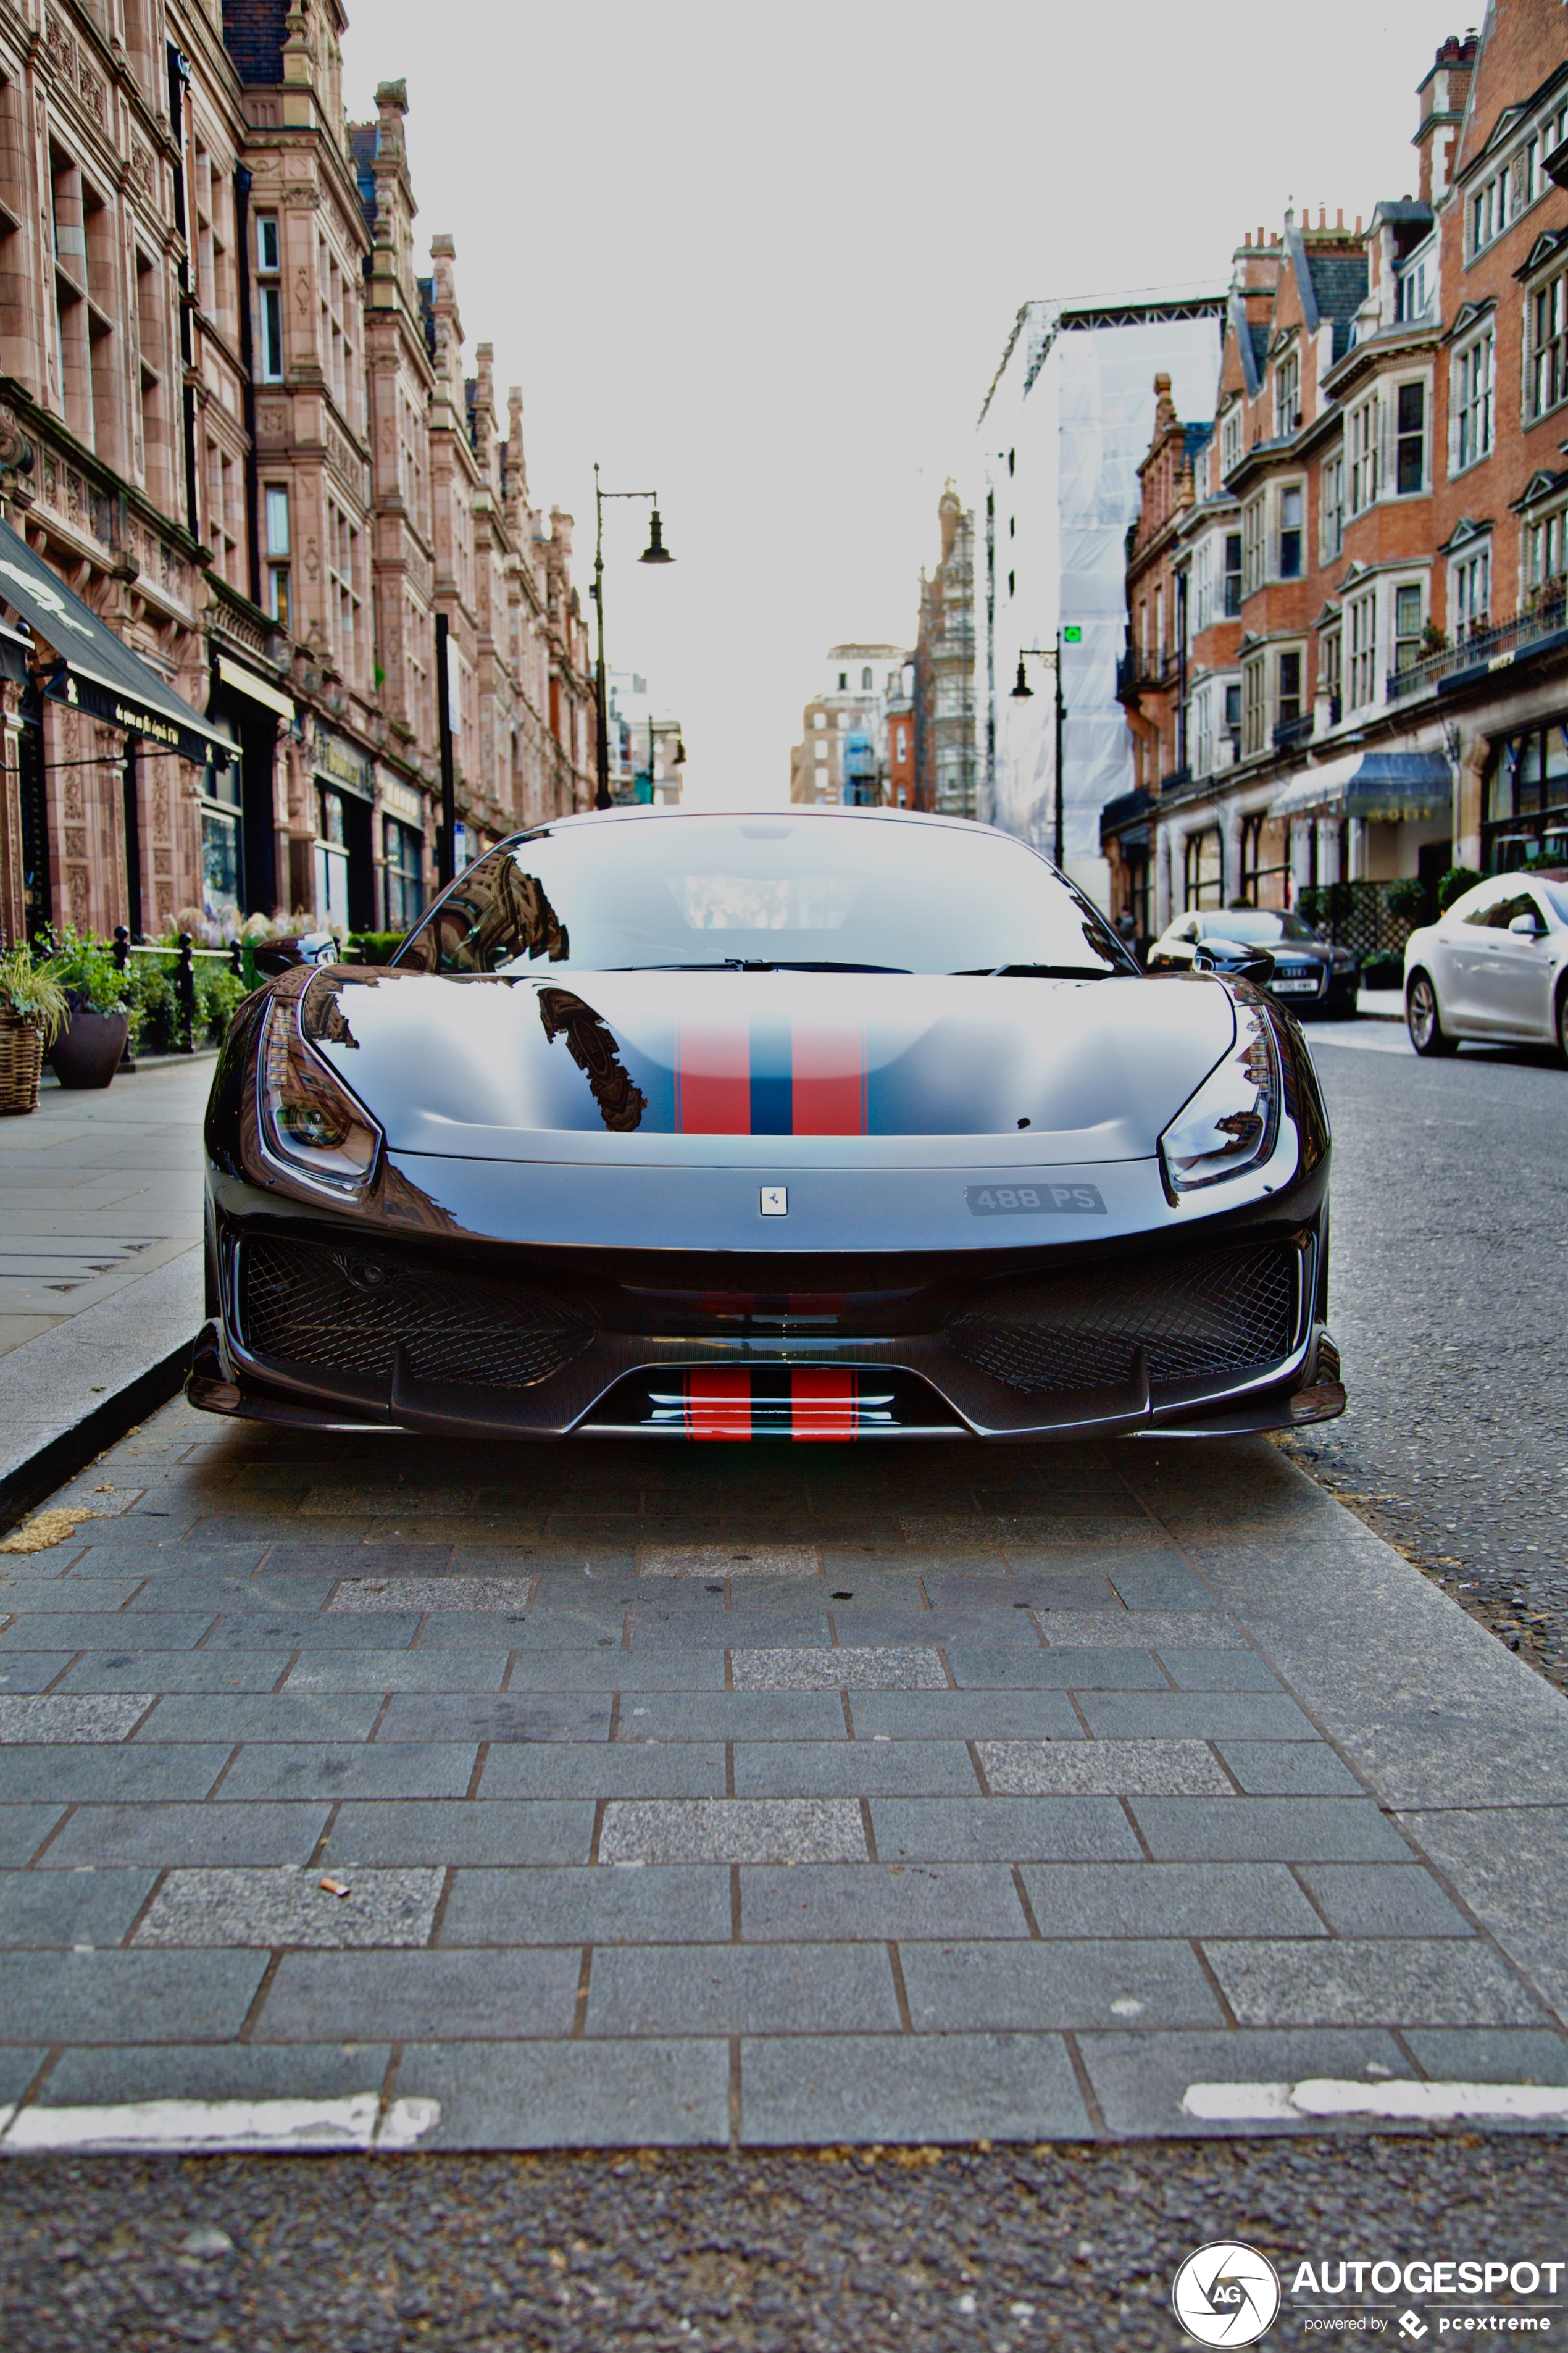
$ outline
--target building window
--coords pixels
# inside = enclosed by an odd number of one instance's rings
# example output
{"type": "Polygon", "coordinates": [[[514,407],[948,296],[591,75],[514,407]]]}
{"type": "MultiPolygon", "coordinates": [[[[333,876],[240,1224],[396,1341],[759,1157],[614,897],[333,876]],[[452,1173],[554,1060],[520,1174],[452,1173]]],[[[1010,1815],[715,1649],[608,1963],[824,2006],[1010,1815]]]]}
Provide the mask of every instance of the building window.
{"type": "Polygon", "coordinates": [[[1190,726],[1193,744],[1193,773],[1201,778],[1212,775],[1215,766],[1215,747],[1213,723],[1213,687],[1206,683],[1194,691],[1190,703],[1190,726]]]}
{"type": "Polygon", "coordinates": [[[257,269],[259,330],[260,375],[266,381],[280,381],[284,374],[279,223],[278,216],[263,214],[257,216],[257,269]]]}
{"type": "Polygon", "coordinates": [[[230,938],[237,927],[240,884],[240,770],[237,762],[224,767],[209,766],[203,775],[200,818],[204,914],[230,938]]]}
{"type": "Polygon", "coordinates": [[[837,687],[839,691],[847,691],[847,671],[840,671],[837,675],[837,687]]]}
{"type": "Polygon", "coordinates": [[[1221,421],[1221,461],[1222,476],[1229,474],[1240,461],[1243,452],[1243,414],[1239,402],[1226,412],[1221,421]]]}
{"type": "Polygon", "coordinates": [[[1568,734],[1558,722],[1502,742],[1487,782],[1482,832],[1482,866],[1488,872],[1512,871],[1532,856],[1548,856],[1555,862],[1568,862],[1568,734]]]}
{"type": "Polygon", "coordinates": [[[1303,491],[1299,485],[1283,489],[1280,496],[1279,576],[1283,579],[1300,578],[1302,569],[1302,520],[1303,491]]]}
{"type": "Polygon", "coordinates": [[[1567,274],[1560,273],[1532,293],[1529,305],[1530,349],[1528,385],[1531,416],[1539,417],[1568,396],[1568,354],[1564,348],[1565,331],[1568,327],[1567,274]]]}
{"type": "Polygon", "coordinates": [[[1336,557],[1342,552],[1344,520],[1344,461],[1342,451],[1324,462],[1320,476],[1321,506],[1321,512],[1322,554],[1325,563],[1336,557]]]}
{"type": "Polygon", "coordinates": [[[1375,395],[1351,413],[1347,426],[1350,512],[1352,516],[1364,511],[1376,500],[1378,485],[1377,435],[1378,406],[1375,395]]]}
{"type": "Polygon", "coordinates": [[[1265,558],[1265,502],[1261,492],[1250,501],[1243,512],[1243,596],[1250,596],[1263,585],[1265,558]]]}
{"type": "Polygon", "coordinates": [[[873,684],[873,674],[870,667],[862,668],[861,680],[862,691],[871,691],[873,684]]]}
{"type": "Polygon", "coordinates": [[[1283,911],[1288,902],[1289,821],[1271,818],[1264,811],[1243,816],[1240,846],[1240,897],[1253,907],[1283,911]]]}
{"type": "Polygon", "coordinates": [[[1395,314],[1404,322],[1416,322],[1426,316],[1436,288],[1436,247],[1434,243],[1411,258],[1398,276],[1395,314]]]}
{"type": "Polygon", "coordinates": [[[1229,743],[1230,757],[1233,764],[1239,759],[1242,733],[1242,690],[1239,683],[1226,685],[1225,694],[1226,729],[1229,743]]]}
{"type": "Polygon", "coordinates": [[[1279,359],[1275,372],[1275,438],[1288,438],[1300,428],[1300,353],[1294,349],[1279,359]]]}
{"type": "Polygon", "coordinates": [[[1353,601],[1350,607],[1350,708],[1361,709],[1374,702],[1376,694],[1375,645],[1376,630],[1376,599],[1374,591],[1353,601]]]}
{"type": "Polygon", "coordinates": [[[1396,417],[1396,495],[1408,495],[1420,492],[1425,488],[1425,386],[1421,384],[1404,384],[1397,388],[1396,417]]]}
{"type": "Polygon", "coordinates": [[[1185,910],[1222,906],[1223,902],[1223,838],[1217,826],[1187,835],[1184,844],[1184,883],[1185,910]]]}
{"type": "Polygon", "coordinates": [[[1337,724],[1342,715],[1342,639],[1340,629],[1336,628],[1321,635],[1319,649],[1319,691],[1328,699],[1330,725],[1337,724]]]}
{"type": "Polygon", "coordinates": [[[1459,557],[1451,567],[1451,603],[1456,643],[1460,643],[1489,626],[1490,548],[1489,544],[1459,557]]]}
{"type": "Polygon", "coordinates": [[[1224,611],[1226,618],[1239,617],[1242,601],[1242,562],[1243,545],[1241,533],[1226,534],[1225,544],[1224,611]]]}
{"type": "Polygon", "coordinates": [[[1295,724],[1301,717],[1302,654],[1298,649],[1280,652],[1278,658],[1278,697],[1277,723],[1281,728],[1295,724]]]}
{"type": "Polygon", "coordinates": [[[386,928],[406,932],[420,916],[424,904],[423,867],[423,841],[421,836],[405,824],[389,818],[384,820],[386,928]]]}
{"type": "Polygon", "coordinates": [[[1568,512],[1560,510],[1530,524],[1527,536],[1527,586],[1537,592],[1551,583],[1560,582],[1568,567],[1568,512]]]}
{"type": "Polygon", "coordinates": [[[1498,237],[1509,224],[1510,216],[1509,176],[1505,171],[1475,193],[1470,202],[1470,243],[1472,255],[1479,252],[1498,237]]]}
{"type": "Polygon", "coordinates": [[[1453,397],[1455,420],[1453,467],[1458,473],[1489,453],[1492,446],[1495,342],[1490,329],[1459,353],[1455,364],[1453,397]]]}
{"type": "Polygon", "coordinates": [[[1260,657],[1244,666],[1242,677],[1243,702],[1242,754],[1244,758],[1254,756],[1264,749],[1267,718],[1267,694],[1265,661],[1260,657]]]}
{"type": "Polygon", "coordinates": [[[1423,635],[1423,592],[1419,583],[1398,586],[1394,593],[1394,670],[1397,674],[1413,667],[1421,657],[1423,635]]]}

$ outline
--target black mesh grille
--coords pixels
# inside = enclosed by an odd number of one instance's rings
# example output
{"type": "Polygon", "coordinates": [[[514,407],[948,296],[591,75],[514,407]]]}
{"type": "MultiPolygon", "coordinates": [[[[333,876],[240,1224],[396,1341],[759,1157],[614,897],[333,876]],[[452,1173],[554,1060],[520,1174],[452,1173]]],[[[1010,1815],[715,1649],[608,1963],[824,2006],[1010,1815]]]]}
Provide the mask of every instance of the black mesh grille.
{"type": "Polygon", "coordinates": [[[1288,1355],[1294,1336],[1297,1251],[1288,1244],[1209,1253],[1172,1262],[1088,1270],[997,1291],[949,1324],[947,1336],[957,1356],[1014,1388],[1035,1395],[1117,1386],[1129,1379],[1135,1348],[1144,1348],[1150,1382],[1173,1382],[1254,1370],[1288,1355]]]}
{"type": "Polygon", "coordinates": [[[261,1358],[387,1378],[401,1348],[407,1373],[417,1380],[520,1388],[547,1380],[588,1347],[596,1329],[589,1313],[516,1278],[482,1277],[459,1270],[440,1272],[361,1244],[334,1246],[268,1239],[247,1241],[242,1250],[243,1328],[246,1346],[261,1358]]]}

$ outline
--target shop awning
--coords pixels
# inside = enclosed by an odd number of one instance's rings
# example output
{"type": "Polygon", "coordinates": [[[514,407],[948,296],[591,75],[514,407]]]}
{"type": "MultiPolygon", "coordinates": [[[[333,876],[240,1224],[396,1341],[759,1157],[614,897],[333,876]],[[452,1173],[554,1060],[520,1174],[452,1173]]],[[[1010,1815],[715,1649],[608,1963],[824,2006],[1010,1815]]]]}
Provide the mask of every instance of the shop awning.
{"type": "Polygon", "coordinates": [[[274,684],[262,679],[243,665],[220,654],[216,658],[216,671],[221,681],[292,724],[296,715],[295,702],[274,684]]]}
{"type": "Polygon", "coordinates": [[[1356,752],[1321,765],[1291,778],[1272,798],[1268,814],[1276,818],[1318,815],[1386,822],[1446,816],[1451,808],[1451,774],[1448,762],[1440,752],[1356,752]]]}
{"type": "Polygon", "coordinates": [[[0,600],[13,607],[60,659],[42,681],[45,693],[199,765],[230,761],[235,748],[223,732],[187,703],[153,667],[125,645],[89,607],[59,580],[12,527],[0,522],[0,600]]]}

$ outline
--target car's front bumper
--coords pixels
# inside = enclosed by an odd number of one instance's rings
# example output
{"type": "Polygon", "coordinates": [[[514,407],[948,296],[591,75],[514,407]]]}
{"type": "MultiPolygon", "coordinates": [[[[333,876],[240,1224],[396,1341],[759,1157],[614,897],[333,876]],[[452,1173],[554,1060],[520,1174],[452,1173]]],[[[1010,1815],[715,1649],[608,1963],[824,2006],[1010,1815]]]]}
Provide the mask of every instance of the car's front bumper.
{"type": "Polygon", "coordinates": [[[1196,1436],[1290,1427],[1343,1409],[1337,1361],[1325,1355],[1327,1163],[1236,1208],[1194,1216],[1190,1202],[1169,1204],[1144,1163],[1062,1172],[1085,1181],[1092,1172],[1104,1211],[1093,1217],[974,1218],[935,1226],[931,1203],[955,1191],[948,1172],[799,1172],[791,1176],[789,1219],[801,1246],[732,1240],[760,1231],[752,1206],[729,1231],[725,1187],[754,1205],[754,1171],[645,1171],[605,1219],[605,1240],[585,1240],[584,1204],[604,1171],[529,1181],[531,1227],[572,1220],[571,1242],[525,1243],[504,1233],[498,1205],[519,1176],[494,1163],[446,1164],[423,1198],[442,1198],[444,1224],[418,1231],[287,1204],[232,1176],[214,1176],[209,1203],[209,1304],[217,1310],[197,1352],[190,1399],[207,1410],[315,1426],[397,1428],[458,1438],[646,1435],[715,1439],[1026,1438],[1164,1432],[1196,1436]],[[667,1192],[679,1229],[652,1245],[667,1192]],[[321,1293],[308,1315],[300,1285],[321,1293]]]}

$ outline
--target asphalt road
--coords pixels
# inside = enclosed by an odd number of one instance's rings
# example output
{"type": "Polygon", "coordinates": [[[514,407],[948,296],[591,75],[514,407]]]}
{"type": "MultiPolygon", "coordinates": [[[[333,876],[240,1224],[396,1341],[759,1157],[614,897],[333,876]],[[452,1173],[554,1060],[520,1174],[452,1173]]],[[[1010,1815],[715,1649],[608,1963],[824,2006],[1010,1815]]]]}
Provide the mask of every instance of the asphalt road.
{"type": "Polygon", "coordinates": [[[1331,1323],[1342,1348],[1351,1404],[1343,1419],[1292,1443],[1289,1451],[1337,1494],[1559,1685],[1568,1684],[1568,1381],[1563,1306],[1568,1267],[1568,1073],[1544,1050],[1466,1048],[1452,1060],[1421,1061],[1386,1024],[1310,1029],[1335,1131],[1331,1323]]]}

